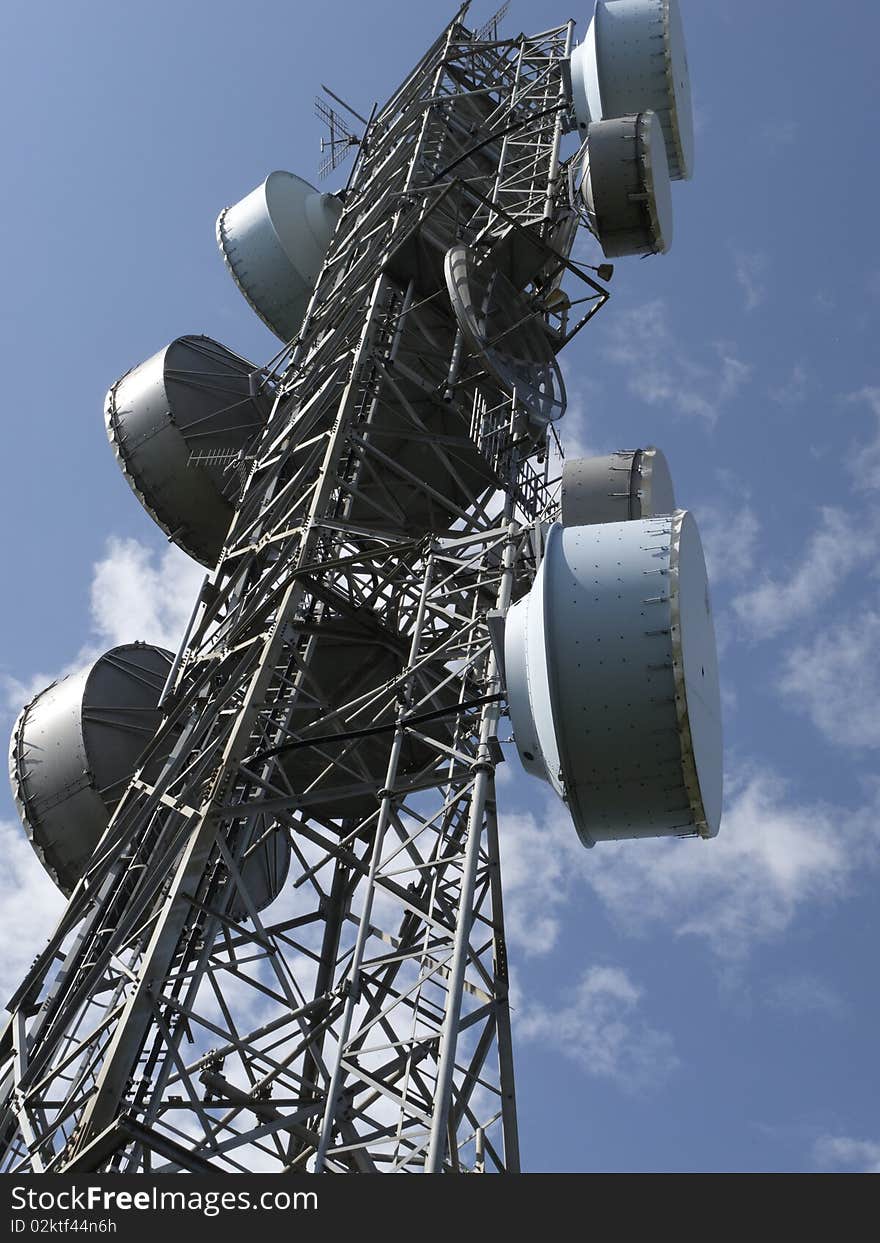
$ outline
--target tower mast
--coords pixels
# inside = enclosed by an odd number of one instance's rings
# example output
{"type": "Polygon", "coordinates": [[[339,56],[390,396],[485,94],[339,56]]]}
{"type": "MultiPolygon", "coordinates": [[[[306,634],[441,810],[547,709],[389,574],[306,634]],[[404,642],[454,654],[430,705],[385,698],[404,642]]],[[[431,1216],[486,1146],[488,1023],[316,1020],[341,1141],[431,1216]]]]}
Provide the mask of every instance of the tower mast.
{"type": "Polygon", "coordinates": [[[564,70],[572,49],[572,24],[511,40],[465,27],[466,4],[385,104],[374,110],[359,145],[341,216],[301,331],[266,377],[275,401],[264,431],[249,454],[231,530],[205,586],[163,700],[164,718],[53,935],[15,995],[2,1041],[1,1129],[4,1171],[516,1171],[519,1163],[494,781],[504,680],[492,624],[529,585],[555,495],[546,460],[546,423],[565,407],[557,391],[530,392],[528,373],[504,371],[507,346],[523,325],[510,322],[491,339],[495,368],[475,349],[448,295],[448,255],[466,245],[487,314],[499,272],[555,352],[605,303],[606,291],[569,259],[577,222],[559,149],[569,107],[564,70]],[[288,886],[261,915],[259,859],[291,859],[288,886]],[[583,314],[574,325],[557,285],[567,270],[583,283],[583,314]]]}

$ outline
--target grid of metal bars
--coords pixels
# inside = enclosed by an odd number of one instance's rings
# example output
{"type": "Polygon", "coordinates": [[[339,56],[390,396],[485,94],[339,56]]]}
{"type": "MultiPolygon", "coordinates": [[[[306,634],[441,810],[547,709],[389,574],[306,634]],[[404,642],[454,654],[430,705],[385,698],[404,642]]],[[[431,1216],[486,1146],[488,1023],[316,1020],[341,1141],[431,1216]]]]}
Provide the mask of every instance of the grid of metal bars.
{"type": "MultiPolygon", "coordinates": [[[[346,189],[344,212],[299,337],[274,361],[272,417],[247,460],[237,510],[219,565],[205,582],[163,700],[166,716],[52,938],[12,1000],[5,1034],[0,1126],[6,1171],[114,1170],[513,1171],[519,1162],[494,781],[504,691],[486,615],[502,612],[534,573],[534,531],[553,506],[541,431],[468,348],[450,308],[441,273],[446,249],[461,240],[512,275],[559,346],[573,331],[545,306],[566,269],[575,229],[559,147],[567,112],[563,67],[571,46],[572,24],[536,36],[499,39],[496,25],[475,34],[464,26],[465,5],[386,104],[374,110],[346,189]],[[288,882],[262,914],[265,857],[291,857],[288,882]],[[152,758],[171,750],[159,773],[149,778],[152,758]]],[[[587,320],[608,295],[579,270],[590,287],[587,320]]]]}

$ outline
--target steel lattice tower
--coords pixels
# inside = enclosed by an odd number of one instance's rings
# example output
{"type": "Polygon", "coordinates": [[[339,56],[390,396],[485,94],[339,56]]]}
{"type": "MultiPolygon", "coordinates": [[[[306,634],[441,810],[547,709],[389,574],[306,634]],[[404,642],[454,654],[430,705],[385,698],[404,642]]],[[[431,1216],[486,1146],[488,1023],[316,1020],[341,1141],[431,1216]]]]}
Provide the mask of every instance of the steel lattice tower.
{"type": "Polygon", "coordinates": [[[344,197],[344,210],[301,332],[267,373],[275,396],[270,422],[241,466],[239,505],[220,560],[201,591],[164,700],[164,719],[48,945],[11,1001],[2,1047],[2,1169],[21,1171],[516,1171],[519,1165],[494,776],[504,698],[492,623],[531,582],[544,522],[556,504],[543,430],[463,339],[445,289],[443,257],[458,241],[509,275],[559,350],[604,302],[608,293],[569,258],[578,223],[560,147],[570,109],[563,69],[572,46],[572,23],[531,37],[500,38],[495,24],[475,33],[464,26],[465,6],[368,124],[344,197]],[[294,860],[286,890],[262,917],[250,891],[247,861],[281,834],[294,860]],[[567,272],[580,282],[578,317],[557,287],[567,272]]]}

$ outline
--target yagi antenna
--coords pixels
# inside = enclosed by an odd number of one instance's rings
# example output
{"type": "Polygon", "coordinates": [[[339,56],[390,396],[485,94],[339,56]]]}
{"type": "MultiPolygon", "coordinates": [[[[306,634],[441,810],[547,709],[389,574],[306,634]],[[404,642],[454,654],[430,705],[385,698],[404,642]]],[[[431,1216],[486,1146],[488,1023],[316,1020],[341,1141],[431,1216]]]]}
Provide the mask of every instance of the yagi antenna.
{"type": "Polygon", "coordinates": [[[321,84],[322,88],[329,96],[343,107],[357,119],[361,121],[364,125],[369,125],[368,119],[364,117],[353,108],[343,99],[336,94],[325,84],[321,84]]]}
{"type": "Polygon", "coordinates": [[[510,0],[506,0],[485,23],[477,32],[475,37],[476,41],[481,42],[490,39],[497,40],[499,26],[506,15],[510,6],[510,0]]]}
{"type": "MultiPolygon", "coordinates": [[[[353,147],[359,145],[361,140],[350,129],[339,113],[320,97],[315,97],[315,113],[326,125],[330,135],[326,138],[322,138],[320,147],[322,154],[328,152],[318,171],[319,178],[324,178],[345,159],[353,147]]],[[[324,85],[323,88],[327,93],[360,120],[365,120],[324,85]]]]}

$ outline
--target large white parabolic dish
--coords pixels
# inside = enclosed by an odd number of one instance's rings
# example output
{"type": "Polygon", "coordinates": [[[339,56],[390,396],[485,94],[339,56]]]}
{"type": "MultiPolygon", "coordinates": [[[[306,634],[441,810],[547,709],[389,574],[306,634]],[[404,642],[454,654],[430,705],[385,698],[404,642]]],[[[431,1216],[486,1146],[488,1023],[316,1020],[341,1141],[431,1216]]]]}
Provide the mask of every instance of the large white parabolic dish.
{"type": "Polygon", "coordinates": [[[52,684],[23,707],[13,730],[10,748],[10,779],[20,817],[37,855],[60,889],[69,895],[82,873],[161,718],[157,705],[172,662],[172,654],[155,646],[136,643],[116,646],[89,666],[52,684]]]}
{"type": "Polygon", "coordinates": [[[581,191],[591,226],[606,256],[610,258],[668,252],[672,243],[673,225],[671,186],[663,137],[655,113],[644,113],[591,123],[582,169],[581,191]]]}
{"type": "Polygon", "coordinates": [[[144,508],[168,536],[189,555],[211,568],[216,564],[233,517],[239,473],[230,474],[234,456],[253,441],[268,418],[272,400],[268,391],[258,392],[252,383],[257,367],[204,335],[179,337],[161,351],[129,371],[111,387],[105,400],[105,424],[110,443],[124,476],[144,508]],[[192,455],[221,453],[227,467],[193,464],[192,455]]]}
{"type": "Polygon", "coordinates": [[[676,509],[672,479],[665,456],[659,449],[650,446],[643,449],[617,451],[612,454],[598,457],[565,459],[563,467],[561,486],[561,519],[563,526],[577,526],[589,523],[617,522],[670,514],[676,509]]]}
{"type": "Polygon", "coordinates": [[[722,794],[722,755],[720,697],[715,640],[702,547],[696,523],[687,511],[649,519],[550,529],[543,560],[530,593],[511,608],[506,622],[505,659],[509,707],[517,747],[526,771],[550,783],[568,805],[581,841],[589,847],[602,840],[696,835],[709,839],[719,831],[722,794]]]}
{"type": "Polygon", "coordinates": [[[284,343],[293,339],[299,331],[342,210],[342,203],[335,195],[323,194],[304,180],[284,170],[273,171],[263,183],[235,205],[225,208],[218,217],[216,231],[219,248],[236,284],[257,315],[284,343]]]}
{"type": "Polygon", "coordinates": [[[579,132],[585,137],[590,123],[651,110],[658,115],[665,139],[669,173],[674,180],[692,177],[694,148],[693,118],[687,57],[678,0],[596,0],[594,15],[583,42],[574,49],[571,59],[572,96],[579,132]]]}
{"type": "MultiPolygon", "coordinates": [[[[12,790],[24,828],[42,864],[62,892],[69,895],[88,868],[91,857],[162,718],[158,702],[172,663],[172,653],[148,644],[134,643],[116,646],[87,667],[55,683],[36,695],[21,711],[11,736],[9,766],[12,790]]],[[[275,830],[248,851],[242,862],[242,876],[256,910],[263,909],[279,895],[290,865],[290,843],[284,830],[275,830]]],[[[247,912],[240,890],[232,895],[229,913],[240,920],[247,912]]],[[[159,755],[154,762],[160,765],[168,755],[159,755]]]]}

